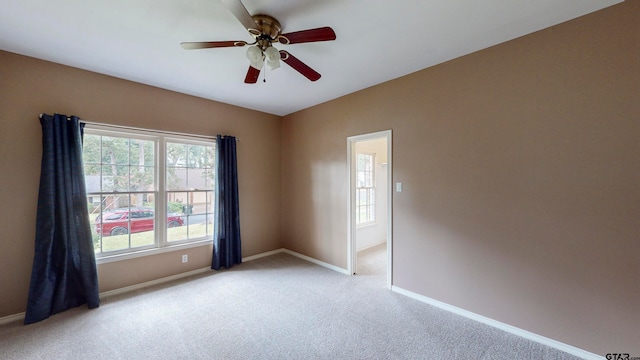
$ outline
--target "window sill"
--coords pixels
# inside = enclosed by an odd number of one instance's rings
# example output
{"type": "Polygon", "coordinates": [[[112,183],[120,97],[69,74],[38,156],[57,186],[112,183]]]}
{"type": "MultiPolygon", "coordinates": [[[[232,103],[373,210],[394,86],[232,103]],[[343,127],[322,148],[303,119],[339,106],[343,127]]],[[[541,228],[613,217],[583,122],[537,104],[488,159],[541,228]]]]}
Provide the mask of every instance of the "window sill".
{"type": "Polygon", "coordinates": [[[208,246],[212,244],[212,240],[209,239],[199,241],[172,245],[160,248],[145,249],[143,250],[119,254],[96,257],[96,264],[101,264],[114,262],[149,256],[197,247],[208,246]]]}

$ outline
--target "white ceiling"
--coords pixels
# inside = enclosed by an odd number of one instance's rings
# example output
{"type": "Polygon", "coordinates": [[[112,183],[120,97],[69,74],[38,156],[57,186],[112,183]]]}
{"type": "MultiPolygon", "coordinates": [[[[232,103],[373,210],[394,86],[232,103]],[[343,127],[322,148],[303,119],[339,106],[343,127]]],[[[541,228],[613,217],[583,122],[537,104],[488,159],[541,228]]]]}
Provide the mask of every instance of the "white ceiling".
{"type": "Polygon", "coordinates": [[[250,14],[267,13],[280,21],[284,33],[325,26],[332,26],[338,38],[334,41],[287,45],[275,44],[280,49],[285,49],[323,75],[317,82],[311,82],[285,64],[275,71],[263,71],[258,83],[250,85],[243,82],[248,66],[244,48],[185,50],[178,45],[185,41],[253,40],[240,23],[219,0],[121,0],[99,1],[75,0],[0,0],[0,49],[196,96],[278,115],[285,115],[437,64],[568,20],[620,2],[616,0],[305,0],[243,0],[250,14]],[[266,72],[266,84],[261,80],[266,72]]]}

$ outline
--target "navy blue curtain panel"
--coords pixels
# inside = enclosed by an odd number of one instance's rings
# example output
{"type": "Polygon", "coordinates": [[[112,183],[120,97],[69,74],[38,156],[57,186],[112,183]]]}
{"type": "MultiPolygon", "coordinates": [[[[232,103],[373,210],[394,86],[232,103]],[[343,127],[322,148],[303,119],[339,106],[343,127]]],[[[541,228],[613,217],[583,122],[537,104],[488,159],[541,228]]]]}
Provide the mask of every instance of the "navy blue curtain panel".
{"type": "Polygon", "coordinates": [[[213,244],[212,269],[218,270],[222,267],[229,268],[242,262],[239,210],[238,184],[236,150],[236,138],[232,136],[225,136],[217,135],[216,140],[216,179],[214,237],[213,244]]]}
{"type": "Polygon", "coordinates": [[[44,113],[41,117],[43,151],[36,223],[35,252],[28,298],[27,308],[24,323],[28,324],[43,320],[56,313],[85,304],[90,308],[99,307],[99,294],[96,264],[88,212],[82,158],[82,145],[84,124],[75,116],[69,117],[57,114],[51,116],[44,113]]]}

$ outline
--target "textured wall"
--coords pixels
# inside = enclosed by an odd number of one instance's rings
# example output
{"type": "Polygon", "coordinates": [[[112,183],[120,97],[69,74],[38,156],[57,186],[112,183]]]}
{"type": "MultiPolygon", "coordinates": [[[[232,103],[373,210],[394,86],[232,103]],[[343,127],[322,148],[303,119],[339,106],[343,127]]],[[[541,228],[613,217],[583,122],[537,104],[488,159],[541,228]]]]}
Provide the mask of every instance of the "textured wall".
{"type": "Polygon", "coordinates": [[[285,247],[341,267],[347,267],[347,172],[346,136],[393,129],[393,180],[403,182],[404,192],[393,194],[393,285],[599,354],[618,351],[640,354],[637,336],[640,332],[640,144],[640,28],[637,24],[640,1],[628,1],[610,8],[541,31],[285,117],[283,127],[283,206],[285,247]]]}

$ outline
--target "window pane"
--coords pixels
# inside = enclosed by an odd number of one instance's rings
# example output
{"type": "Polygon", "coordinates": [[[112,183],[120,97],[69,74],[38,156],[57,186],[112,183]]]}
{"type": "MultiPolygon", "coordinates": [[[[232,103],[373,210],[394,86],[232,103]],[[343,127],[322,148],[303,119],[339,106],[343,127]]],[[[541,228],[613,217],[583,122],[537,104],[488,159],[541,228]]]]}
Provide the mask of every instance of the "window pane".
{"type": "Polygon", "coordinates": [[[211,191],[205,191],[213,189],[214,183],[213,167],[214,155],[213,146],[198,144],[182,144],[174,142],[167,142],[167,185],[169,200],[174,202],[175,210],[182,206],[182,217],[183,223],[180,229],[168,228],[168,241],[172,242],[203,238],[213,232],[208,223],[211,211],[211,191]]]}
{"type": "Polygon", "coordinates": [[[356,185],[357,186],[356,193],[356,224],[366,223],[374,221],[375,210],[374,169],[375,162],[374,161],[375,158],[373,154],[357,154],[356,185]]]}
{"type": "Polygon", "coordinates": [[[130,144],[129,163],[130,165],[153,166],[154,164],[154,151],[153,142],[144,140],[135,139],[131,139],[130,144]]]}
{"type": "Polygon", "coordinates": [[[205,184],[204,188],[207,189],[213,190],[214,188],[215,179],[214,177],[215,175],[213,169],[206,169],[204,170],[203,171],[203,176],[205,179],[205,184]]]}
{"type": "Polygon", "coordinates": [[[364,168],[365,158],[363,154],[358,154],[357,157],[357,170],[360,171],[364,170],[364,168]]]}
{"type": "Polygon", "coordinates": [[[206,151],[206,159],[205,166],[203,167],[210,169],[214,167],[215,154],[213,146],[207,146],[206,151]]]}
{"type": "Polygon", "coordinates": [[[202,191],[192,192],[190,195],[190,204],[193,205],[193,214],[205,214],[207,211],[207,193],[202,191]]]}
{"type": "Polygon", "coordinates": [[[188,157],[187,166],[194,168],[201,168],[205,167],[206,161],[206,150],[205,146],[199,145],[189,145],[188,157]]]}
{"type": "Polygon", "coordinates": [[[202,238],[209,234],[213,234],[212,225],[212,210],[211,206],[212,192],[208,191],[188,191],[186,192],[172,192],[168,193],[169,216],[168,223],[168,241],[172,242],[202,238]],[[176,227],[182,227],[177,230],[176,227]]]}
{"type": "Polygon", "coordinates": [[[207,214],[206,218],[207,220],[206,222],[207,230],[206,232],[207,236],[212,236],[214,233],[214,220],[215,222],[214,214],[207,214]]]}
{"type": "Polygon", "coordinates": [[[128,234],[121,235],[117,235],[109,236],[109,234],[105,234],[102,238],[102,249],[103,253],[110,252],[127,249],[129,248],[128,239],[128,234]]]}
{"type": "Polygon", "coordinates": [[[213,213],[214,211],[214,200],[215,202],[214,193],[211,191],[207,191],[206,193],[207,211],[205,212],[209,213],[213,213]]]}
{"type": "Polygon", "coordinates": [[[192,189],[208,189],[207,182],[207,172],[203,169],[188,169],[188,173],[187,188],[192,189]]]}
{"type": "Polygon", "coordinates": [[[154,231],[155,219],[153,193],[148,193],[112,196],[104,196],[99,206],[95,206],[96,200],[90,197],[90,214],[100,213],[92,218],[92,232],[97,252],[110,252],[139,247],[153,245],[155,241],[154,231]]]}
{"type": "Polygon", "coordinates": [[[174,241],[186,239],[186,229],[177,229],[178,227],[188,223],[188,215],[192,210],[188,201],[188,192],[171,192],[167,194],[167,214],[169,222],[167,222],[167,241],[174,241]],[[169,223],[170,221],[174,221],[169,225],[169,223]]]}
{"type": "Polygon", "coordinates": [[[110,192],[114,191],[114,184],[111,166],[109,165],[105,170],[105,166],[101,166],[100,175],[101,173],[100,185],[101,183],[101,191],[106,192],[110,192]]]}
{"type": "Polygon", "coordinates": [[[114,137],[106,136],[102,136],[102,162],[108,164],[129,164],[129,139],[125,138],[114,137]]]}
{"type": "Polygon", "coordinates": [[[373,174],[370,172],[366,172],[364,173],[365,177],[365,186],[368,187],[372,187],[373,185],[373,174]]]}
{"type": "Polygon", "coordinates": [[[128,195],[126,196],[119,196],[117,200],[110,201],[109,206],[105,206],[101,217],[96,221],[97,225],[96,231],[102,236],[102,252],[109,252],[127,249],[130,247],[129,238],[129,233],[131,229],[129,215],[129,207],[130,199],[128,195]],[[113,207],[116,203],[124,206],[113,207]]]}
{"type": "Polygon", "coordinates": [[[357,191],[358,195],[357,200],[357,206],[361,206],[366,205],[367,201],[367,193],[366,189],[358,189],[357,191]]]}
{"type": "Polygon", "coordinates": [[[365,185],[365,176],[364,172],[359,171],[358,173],[357,171],[357,185],[356,185],[358,188],[366,186],[365,185]]]}
{"type": "Polygon", "coordinates": [[[101,252],[101,237],[96,230],[96,220],[100,221],[101,212],[102,212],[101,200],[101,196],[87,195],[87,203],[92,239],[94,247],[94,251],[97,253],[101,252]]]}
{"type": "Polygon", "coordinates": [[[203,214],[199,215],[194,215],[190,217],[188,227],[188,239],[194,239],[203,238],[207,235],[206,228],[206,215],[203,214]]]}
{"type": "Polygon", "coordinates": [[[188,192],[167,192],[167,198],[168,212],[185,213],[185,205],[187,205],[188,199],[188,192]]]}
{"type": "Polygon", "coordinates": [[[83,161],[85,165],[85,171],[88,164],[101,164],[101,136],[89,134],[85,134],[83,140],[83,161]]]}
{"type": "Polygon", "coordinates": [[[167,190],[178,190],[187,188],[187,169],[182,167],[167,167],[167,190]]]}
{"type": "Polygon", "coordinates": [[[87,193],[97,193],[101,191],[101,176],[100,165],[84,165],[84,171],[85,185],[87,193]]]}
{"type": "Polygon", "coordinates": [[[187,162],[187,144],[178,144],[168,142],[166,149],[166,162],[168,166],[186,166],[187,162]]]}
{"type": "Polygon", "coordinates": [[[137,194],[132,195],[140,199],[135,201],[136,204],[141,204],[142,206],[131,207],[130,211],[131,245],[132,248],[146,246],[155,244],[155,203],[151,202],[145,202],[145,194],[137,194]]]}
{"type": "Polygon", "coordinates": [[[146,166],[139,166],[135,167],[132,167],[130,177],[130,191],[148,191],[155,189],[154,179],[155,181],[155,168],[146,166]]]}
{"type": "Polygon", "coordinates": [[[128,179],[129,173],[129,166],[125,165],[104,165],[101,167],[102,175],[102,192],[123,191],[129,191],[129,183],[128,179]]]}
{"type": "Polygon", "coordinates": [[[105,211],[112,211],[115,209],[128,206],[129,202],[128,194],[115,194],[113,195],[108,195],[104,196],[103,206],[105,211]]]}
{"type": "Polygon", "coordinates": [[[124,166],[116,165],[115,168],[117,175],[113,177],[114,183],[114,191],[129,191],[129,165],[122,165],[124,166]]]}
{"type": "Polygon", "coordinates": [[[185,225],[185,217],[179,213],[175,212],[171,212],[173,213],[168,213],[167,218],[167,240],[172,241],[181,240],[186,238],[186,231],[183,225],[185,225]]]}

